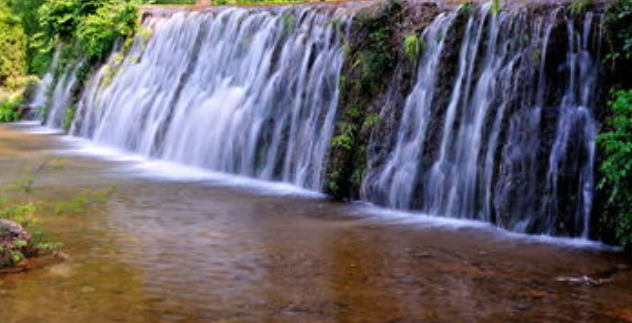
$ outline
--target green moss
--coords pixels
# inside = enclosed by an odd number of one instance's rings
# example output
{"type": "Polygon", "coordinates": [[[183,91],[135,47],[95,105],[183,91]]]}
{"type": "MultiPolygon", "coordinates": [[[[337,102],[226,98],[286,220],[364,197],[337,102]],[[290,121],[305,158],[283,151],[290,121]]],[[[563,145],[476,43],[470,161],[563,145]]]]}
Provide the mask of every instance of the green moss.
{"type": "Polygon", "coordinates": [[[422,46],[419,37],[415,34],[410,34],[405,37],[404,42],[404,52],[407,58],[411,61],[415,61],[419,56],[422,50],[422,46]]]}
{"type": "Polygon", "coordinates": [[[464,4],[458,9],[463,13],[466,14],[472,14],[476,9],[476,5],[472,2],[468,2],[464,4]]]}
{"type": "Polygon", "coordinates": [[[491,13],[495,15],[499,14],[501,10],[501,5],[500,0],[492,0],[492,4],[490,10],[491,13]]]}
{"type": "Polygon", "coordinates": [[[574,14],[580,14],[584,12],[589,4],[591,3],[591,0],[573,0],[569,7],[569,10],[574,14]]]}
{"type": "Polygon", "coordinates": [[[75,113],[75,109],[72,107],[70,107],[65,110],[65,111],[63,123],[63,127],[65,131],[68,131],[70,128],[74,119],[75,113]]]}
{"type": "Polygon", "coordinates": [[[139,37],[143,47],[146,47],[149,42],[153,36],[153,30],[149,28],[143,26],[139,27],[139,28],[137,33],[139,37]]]}
{"type": "Polygon", "coordinates": [[[371,113],[367,115],[362,126],[364,128],[362,129],[367,129],[367,130],[377,125],[380,121],[380,115],[376,113],[371,113]]]}
{"type": "Polygon", "coordinates": [[[295,15],[291,12],[285,12],[282,16],[281,20],[283,28],[283,32],[288,33],[292,31],[293,31],[296,26],[297,23],[295,15]]]}
{"type": "MultiPolygon", "coordinates": [[[[395,32],[396,20],[404,5],[398,1],[384,2],[378,11],[367,9],[358,13],[351,27],[351,35],[344,47],[346,59],[339,85],[341,104],[339,119],[331,144],[332,150],[327,186],[328,193],[337,199],[347,199],[354,198],[359,190],[367,163],[366,146],[373,127],[380,122],[379,114],[372,110],[372,103],[385,90],[387,80],[394,70],[400,50],[400,45],[396,42],[395,32]]],[[[420,47],[418,40],[413,44],[417,46],[417,56],[420,47]]]]}

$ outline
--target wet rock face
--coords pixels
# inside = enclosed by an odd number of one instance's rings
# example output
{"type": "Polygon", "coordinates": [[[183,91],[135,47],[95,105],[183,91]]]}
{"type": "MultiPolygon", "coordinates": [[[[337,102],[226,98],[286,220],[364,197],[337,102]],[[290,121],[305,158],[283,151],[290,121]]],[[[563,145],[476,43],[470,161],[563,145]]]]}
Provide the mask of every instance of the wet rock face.
{"type": "Polygon", "coordinates": [[[380,112],[386,104],[394,75],[401,58],[398,50],[401,44],[397,27],[405,7],[403,2],[389,1],[365,7],[355,15],[347,44],[348,49],[342,69],[342,77],[340,83],[340,97],[336,116],[337,124],[331,143],[331,150],[328,157],[328,173],[325,191],[337,200],[350,200],[359,198],[358,192],[367,164],[367,149],[377,149],[373,147],[368,147],[372,131],[380,118],[380,112]]]}
{"type": "Polygon", "coordinates": [[[588,233],[595,179],[592,170],[595,158],[594,139],[598,125],[599,82],[602,10],[596,6],[579,15],[568,9],[566,4],[519,4],[508,6],[500,13],[492,14],[486,5],[465,6],[458,9],[429,4],[391,1],[363,8],[354,18],[347,44],[348,49],[342,73],[336,130],[329,159],[328,193],[341,200],[358,198],[391,208],[421,211],[432,215],[482,220],[513,231],[569,236],[584,236],[588,233]],[[421,48],[419,57],[411,60],[403,49],[404,40],[411,35],[417,38],[421,48]],[[377,77],[367,77],[367,71],[375,72],[377,54],[387,54],[387,64],[378,65],[377,77]]]}
{"type": "Polygon", "coordinates": [[[28,242],[31,238],[30,235],[22,226],[15,222],[7,220],[0,220],[0,248],[5,249],[9,249],[20,248],[16,245],[18,241],[28,242]]]}

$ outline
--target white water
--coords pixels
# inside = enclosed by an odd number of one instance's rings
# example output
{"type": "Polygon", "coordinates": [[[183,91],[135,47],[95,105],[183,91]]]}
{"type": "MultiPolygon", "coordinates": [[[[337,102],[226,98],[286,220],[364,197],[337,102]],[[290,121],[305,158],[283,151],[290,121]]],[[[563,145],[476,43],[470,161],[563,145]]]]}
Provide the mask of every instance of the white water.
{"type": "MultiPolygon", "coordinates": [[[[422,215],[490,222],[513,231],[587,237],[592,199],[595,125],[592,115],[597,64],[589,45],[593,38],[593,16],[587,14],[580,29],[559,9],[535,17],[523,8],[493,15],[487,3],[466,19],[459,43],[447,43],[447,35],[454,31],[458,12],[441,13],[420,35],[425,47],[418,64],[417,81],[402,108],[402,117],[388,161],[367,170],[361,189],[362,199],[397,209],[418,211],[422,215]],[[552,31],[562,25],[568,30],[567,58],[560,62],[558,80],[547,79],[552,31]],[[455,76],[447,93],[438,90],[445,53],[452,46],[458,46],[455,76]],[[560,183],[576,185],[577,199],[568,199],[568,187],[560,189],[560,183]],[[551,82],[563,89],[564,97],[551,99],[551,82]],[[440,95],[449,97],[447,105],[439,110],[436,105],[440,95]],[[441,120],[438,128],[429,127],[430,120],[441,120]],[[577,184],[567,174],[577,175],[577,184]],[[563,211],[558,205],[571,205],[563,211]]],[[[80,100],[71,133],[100,145],[158,161],[142,165],[178,176],[210,172],[216,177],[223,173],[289,184],[315,191],[322,189],[326,171],[325,167],[336,114],[345,34],[352,16],[320,7],[285,8],[264,10],[233,8],[204,12],[185,12],[149,18],[143,24],[154,36],[141,32],[127,56],[116,54],[91,78],[80,100]]],[[[67,71],[53,92],[52,106],[46,125],[60,128],[74,81],[74,69],[67,71]]]]}
{"type": "Polygon", "coordinates": [[[96,143],[131,151],[147,156],[211,170],[244,175],[266,180],[281,181],[316,190],[321,188],[325,154],[328,150],[338,98],[338,80],[343,58],[341,36],[332,22],[334,13],[322,12],[303,8],[255,12],[244,9],[232,9],[207,13],[178,13],[168,18],[151,18],[144,24],[155,31],[147,46],[139,38],[111,84],[104,83],[103,71],[93,79],[79,105],[78,117],[72,130],[73,134],[89,138],[96,143]]]}
{"type": "Polygon", "coordinates": [[[44,76],[36,86],[34,92],[29,100],[28,105],[30,108],[38,110],[37,113],[33,113],[28,119],[33,119],[37,118],[42,119],[46,116],[41,115],[40,109],[44,109],[47,105],[49,97],[49,91],[52,91],[51,87],[53,83],[54,79],[54,72],[57,68],[59,63],[60,50],[56,50],[53,56],[51,64],[47,72],[44,76]]]}
{"type": "Polygon", "coordinates": [[[381,171],[368,173],[362,188],[362,196],[370,200],[370,190],[375,189],[386,191],[388,205],[396,208],[405,209],[410,207],[414,198],[415,175],[418,171],[419,163],[424,146],[424,140],[429,122],[432,117],[431,110],[436,95],[435,87],[440,69],[439,62],[445,43],[445,35],[458,14],[455,12],[447,14],[442,14],[435,19],[434,23],[425,29],[421,38],[427,46],[419,62],[418,81],[406,102],[402,116],[403,121],[398,132],[398,140],[391,157],[381,171]]]}
{"type": "MultiPolygon", "coordinates": [[[[460,46],[457,74],[449,94],[450,99],[443,115],[432,115],[439,94],[436,85],[444,51],[443,36],[447,34],[451,19],[440,15],[421,35],[427,47],[419,62],[417,82],[406,103],[398,132],[397,142],[387,162],[380,167],[370,168],[362,186],[362,199],[399,209],[417,208],[424,214],[497,223],[502,226],[518,232],[533,232],[588,237],[593,186],[594,142],[596,135],[596,122],[592,116],[597,68],[589,48],[593,26],[592,13],[585,16],[582,28],[576,28],[572,18],[566,18],[560,10],[553,10],[547,15],[534,18],[522,10],[490,14],[490,4],[486,4],[468,19],[460,46]],[[568,79],[563,99],[553,106],[545,104],[545,93],[550,89],[545,74],[550,33],[561,22],[566,25],[569,41],[566,60],[557,68],[566,72],[558,76],[568,79]],[[572,174],[579,174],[577,207],[572,221],[564,221],[570,216],[557,208],[557,198],[563,193],[557,190],[559,179],[566,175],[562,167],[572,174]],[[432,118],[442,118],[437,156],[423,154],[429,135],[428,124],[432,118]],[[549,121],[542,120],[543,108],[548,115],[555,114],[557,121],[552,147],[542,155],[542,145],[546,144],[540,129],[549,121]],[[545,188],[541,184],[541,158],[549,159],[545,188]],[[572,169],[574,162],[580,165],[578,170],[572,169]],[[565,226],[565,222],[573,222],[572,227],[565,226]]],[[[573,204],[566,199],[562,204],[573,204]]]]}
{"type": "MultiPolygon", "coordinates": [[[[53,89],[49,89],[50,83],[47,87],[47,91],[52,91],[49,95],[49,100],[45,101],[48,111],[44,122],[47,127],[54,128],[62,128],[64,125],[64,120],[67,109],[71,108],[72,98],[72,90],[77,80],[76,73],[83,63],[79,62],[78,64],[66,69],[64,73],[60,76],[53,89]]],[[[56,67],[56,63],[54,63],[51,71],[55,71],[56,67]]],[[[56,58],[54,62],[59,61],[56,58]]]]}

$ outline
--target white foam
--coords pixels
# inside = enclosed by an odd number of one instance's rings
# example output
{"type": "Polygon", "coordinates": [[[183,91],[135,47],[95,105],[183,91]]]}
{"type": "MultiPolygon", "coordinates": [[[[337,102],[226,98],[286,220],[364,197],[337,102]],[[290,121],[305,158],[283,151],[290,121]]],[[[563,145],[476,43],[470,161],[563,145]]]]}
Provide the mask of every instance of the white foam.
{"type": "Polygon", "coordinates": [[[178,181],[189,181],[204,182],[216,186],[225,186],[242,188],[255,193],[271,193],[275,195],[308,197],[313,198],[323,198],[324,194],[286,183],[265,181],[237,175],[211,171],[199,168],[186,166],[175,163],[163,161],[151,160],[131,166],[128,170],[140,175],[156,179],[178,181]]]}
{"type": "Polygon", "coordinates": [[[598,250],[603,251],[621,251],[621,248],[611,246],[598,241],[589,240],[584,238],[556,237],[547,235],[538,235],[514,232],[500,228],[490,223],[474,220],[434,216],[423,213],[419,213],[388,209],[366,202],[356,202],[357,206],[355,211],[355,215],[366,217],[369,216],[367,220],[374,221],[385,224],[408,225],[421,229],[440,229],[453,230],[472,229],[490,234],[490,236],[497,240],[510,240],[529,243],[536,243],[552,245],[563,247],[598,250]]]}
{"type": "Polygon", "coordinates": [[[46,127],[41,125],[41,121],[20,121],[18,122],[11,123],[11,125],[16,126],[22,131],[26,133],[33,134],[49,135],[53,135],[64,134],[63,130],[54,128],[46,127]]]}
{"type": "Polygon", "coordinates": [[[81,138],[69,136],[64,136],[59,139],[67,145],[63,149],[50,150],[53,154],[68,156],[84,156],[118,163],[117,170],[141,177],[155,180],[183,182],[193,182],[218,186],[235,187],[247,190],[248,192],[265,195],[269,194],[285,196],[293,196],[315,198],[321,198],[325,196],[321,193],[309,190],[287,183],[265,181],[237,175],[217,172],[195,167],[187,166],[171,162],[151,159],[140,155],[134,154],[115,148],[99,146],[88,140],[81,138]]]}

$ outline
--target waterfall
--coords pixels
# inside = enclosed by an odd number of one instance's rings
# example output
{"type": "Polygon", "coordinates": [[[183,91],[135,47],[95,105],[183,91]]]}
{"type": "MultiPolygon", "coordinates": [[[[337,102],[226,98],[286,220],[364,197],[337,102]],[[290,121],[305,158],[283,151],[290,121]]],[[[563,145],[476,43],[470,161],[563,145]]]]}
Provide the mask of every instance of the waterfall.
{"type": "MultiPolygon", "coordinates": [[[[47,72],[44,76],[36,86],[34,91],[30,99],[29,98],[28,106],[33,109],[41,109],[45,108],[47,103],[48,97],[48,92],[50,87],[53,83],[54,79],[54,72],[58,65],[60,52],[59,50],[56,50],[54,54],[52,59],[51,66],[47,72]]],[[[31,117],[35,117],[42,113],[40,112],[36,113],[31,113],[31,117]]]]}
{"type": "MultiPolygon", "coordinates": [[[[412,70],[412,86],[404,89],[394,107],[380,100],[392,115],[387,126],[370,135],[366,166],[358,194],[362,199],[383,206],[437,216],[485,221],[513,231],[579,237],[588,237],[594,185],[595,141],[598,125],[595,119],[598,89],[601,14],[594,13],[576,14],[559,5],[545,5],[538,9],[521,4],[494,14],[489,3],[458,7],[411,7],[410,11],[432,9],[426,26],[415,30],[423,47],[413,64],[398,63],[412,70]]],[[[326,169],[334,126],[338,120],[339,87],[347,54],[355,12],[347,7],[326,5],[259,8],[219,8],[198,12],[154,13],[145,17],[142,28],[128,51],[119,50],[88,80],[79,99],[70,133],[94,142],[154,158],[211,170],[273,181],[281,181],[321,192],[327,174],[336,171],[326,169]]],[[[60,127],[70,100],[78,65],[67,69],[52,89],[46,125],[60,127]]]]}
{"type": "Polygon", "coordinates": [[[592,12],[585,15],[582,28],[576,28],[574,18],[558,9],[536,17],[527,8],[491,14],[490,4],[486,4],[467,18],[461,39],[458,62],[447,62],[459,65],[450,90],[448,104],[433,115],[438,94],[436,80],[444,47],[443,39],[436,36],[446,34],[452,19],[440,14],[423,33],[427,49],[420,59],[416,85],[408,97],[401,119],[396,143],[387,161],[381,165],[369,167],[362,186],[362,198],[390,207],[417,210],[426,214],[494,222],[510,230],[586,237],[589,227],[593,185],[594,142],[597,126],[592,114],[596,86],[597,64],[590,47],[594,26],[592,12]],[[558,63],[546,55],[552,46],[565,46],[551,43],[551,33],[565,26],[568,39],[563,60],[558,63]],[[429,143],[428,122],[438,117],[440,121],[438,141],[429,143]],[[555,97],[547,75],[551,70],[556,71],[556,85],[565,88],[561,100],[555,97]],[[543,129],[552,128],[552,144],[549,148],[543,129]],[[560,196],[577,193],[576,199],[559,201],[560,196]],[[565,192],[559,189],[561,179],[565,181],[565,192]],[[571,208],[561,210],[559,206],[571,204],[571,208]],[[438,147],[427,149],[428,144],[438,147]]]}
{"type": "MultiPolygon", "coordinates": [[[[55,86],[50,90],[51,83],[46,88],[46,91],[50,91],[45,106],[48,111],[44,123],[47,127],[56,128],[62,128],[64,125],[64,120],[67,109],[71,108],[72,100],[72,90],[77,80],[77,73],[83,62],[79,62],[65,68],[62,74],[56,82],[54,80],[54,75],[51,81],[55,86]]],[[[56,53],[53,66],[50,73],[54,73],[57,68],[57,61],[59,60],[58,53],[56,53]]]]}
{"type": "Polygon", "coordinates": [[[581,30],[577,31],[573,20],[567,23],[569,48],[567,54],[568,82],[562,99],[558,107],[558,121],[555,138],[549,160],[549,169],[547,175],[545,210],[549,221],[555,221],[551,218],[558,213],[559,182],[565,167],[571,167],[570,172],[579,174],[579,180],[577,186],[578,202],[579,206],[575,212],[575,218],[573,222],[577,227],[572,230],[586,238],[588,235],[594,182],[593,173],[593,167],[595,155],[595,145],[594,141],[597,135],[597,127],[592,112],[595,100],[595,91],[598,72],[596,63],[590,52],[590,48],[593,14],[589,12],[586,16],[581,30]],[[567,159],[575,157],[581,158],[579,165],[571,165],[577,161],[567,159]],[[578,146],[579,153],[573,154],[573,146],[578,146]]]}
{"type": "Polygon", "coordinates": [[[445,45],[445,35],[458,13],[440,14],[431,25],[426,28],[421,38],[427,46],[419,62],[418,80],[413,90],[406,101],[402,117],[403,121],[397,135],[397,143],[391,157],[381,170],[369,173],[364,181],[362,191],[363,198],[371,200],[372,191],[380,189],[386,196],[386,205],[398,208],[410,208],[414,197],[415,175],[418,171],[419,163],[423,149],[428,122],[431,117],[431,109],[434,102],[436,84],[439,71],[440,56],[445,45]]]}
{"type": "Polygon", "coordinates": [[[328,150],[338,100],[338,81],[343,59],[341,30],[347,22],[334,11],[299,7],[266,11],[235,8],[218,11],[178,13],[168,17],[151,17],[144,22],[144,27],[154,31],[149,41],[139,36],[113,80],[104,82],[105,75],[111,74],[112,64],[104,68],[90,83],[79,103],[78,116],[71,133],[89,138],[95,142],[139,153],[149,157],[163,159],[212,170],[239,174],[267,180],[284,181],[315,190],[321,189],[323,178],[323,157],[328,150]]]}

